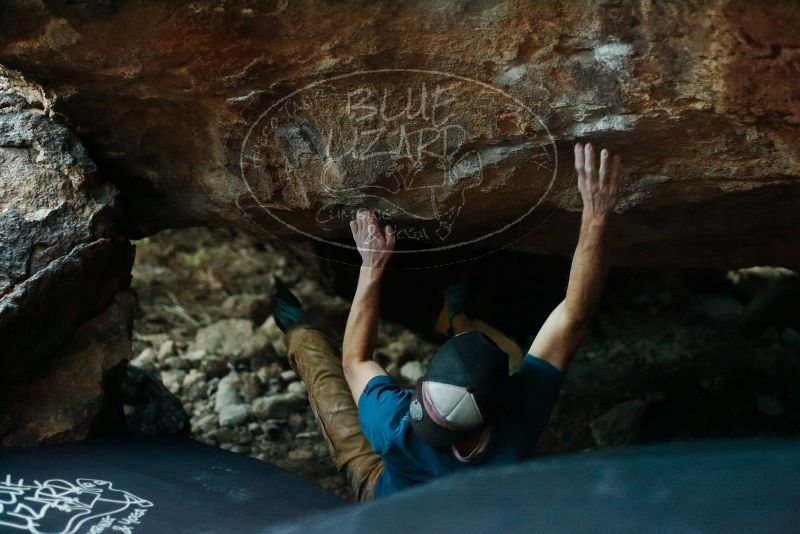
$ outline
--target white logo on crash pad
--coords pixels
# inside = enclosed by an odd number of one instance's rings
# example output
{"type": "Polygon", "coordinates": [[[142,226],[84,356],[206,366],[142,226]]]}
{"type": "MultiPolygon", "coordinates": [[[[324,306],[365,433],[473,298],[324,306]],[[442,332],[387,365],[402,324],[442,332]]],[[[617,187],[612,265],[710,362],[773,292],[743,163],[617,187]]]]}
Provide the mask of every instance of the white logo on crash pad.
{"type": "Polygon", "coordinates": [[[6,475],[4,479],[0,479],[0,531],[23,532],[34,534],[74,534],[80,532],[95,534],[106,531],[132,533],[153,503],[123,490],[115,489],[111,482],[81,477],[73,482],[61,479],[37,480],[26,482],[22,479],[12,479],[11,475],[6,475]]]}

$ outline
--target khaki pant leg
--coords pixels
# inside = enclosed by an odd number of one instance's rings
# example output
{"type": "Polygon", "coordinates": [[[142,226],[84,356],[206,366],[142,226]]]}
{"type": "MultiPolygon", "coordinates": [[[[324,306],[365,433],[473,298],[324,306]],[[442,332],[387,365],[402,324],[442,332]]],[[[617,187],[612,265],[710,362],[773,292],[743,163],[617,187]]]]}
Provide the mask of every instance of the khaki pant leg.
{"type": "Polygon", "coordinates": [[[513,374],[521,364],[524,354],[522,350],[517,343],[495,328],[488,324],[478,319],[472,319],[472,324],[475,330],[482,332],[498,345],[499,348],[508,354],[509,358],[509,373],[513,374]]]}
{"type": "Polygon", "coordinates": [[[344,468],[354,495],[358,501],[373,499],[375,483],[383,468],[380,456],[374,453],[360,429],[357,408],[345,378],[340,357],[326,335],[318,330],[299,326],[288,333],[286,342],[290,364],[307,387],[310,404],[337,469],[344,468]]]}

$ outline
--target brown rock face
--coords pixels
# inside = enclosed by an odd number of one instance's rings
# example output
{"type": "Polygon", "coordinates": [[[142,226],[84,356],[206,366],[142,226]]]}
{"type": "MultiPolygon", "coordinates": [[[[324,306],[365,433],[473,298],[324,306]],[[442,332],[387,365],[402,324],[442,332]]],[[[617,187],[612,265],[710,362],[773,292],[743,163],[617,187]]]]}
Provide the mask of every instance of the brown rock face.
{"type": "Polygon", "coordinates": [[[125,367],[131,356],[131,337],[132,321],[137,309],[136,298],[130,293],[120,293],[103,313],[80,326],[63,349],[57,351],[46,365],[40,377],[6,390],[0,399],[0,411],[3,415],[3,426],[0,430],[0,444],[7,446],[30,446],[42,443],[59,442],[83,439],[97,426],[119,425],[123,427],[122,412],[113,410],[121,407],[118,396],[125,373],[125,367]]]}
{"type": "Polygon", "coordinates": [[[83,436],[103,407],[107,373],[130,354],[130,323],[136,304],[119,293],[129,287],[133,250],[128,240],[120,236],[113,218],[116,191],[93,176],[96,167],[75,135],[53,119],[49,100],[44,91],[15,73],[0,68],[0,341],[0,443],[12,445],[83,436]]]}
{"type": "Polygon", "coordinates": [[[800,196],[800,96],[797,82],[800,65],[800,9],[795,2],[710,1],[697,3],[481,2],[247,2],[241,1],[76,3],[19,1],[6,5],[0,21],[0,62],[33,76],[59,96],[54,106],[76,126],[100,166],[113,174],[128,203],[128,219],[137,232],[150,233],[162,227],[202,223],[242,227],[265,238],[317,239],[333,250],[348,236],[346,221],[355,205],[375,206],[401,230],[400,248],[462,259],[476,247],[513,246],[524,250],[568,253],[574,243],[579,207],[571,170],[571,142],[589,139],[623,154],[625,168],[614,245],[619,263],[689,265],[800,264],[798,200],[800,196]]]}

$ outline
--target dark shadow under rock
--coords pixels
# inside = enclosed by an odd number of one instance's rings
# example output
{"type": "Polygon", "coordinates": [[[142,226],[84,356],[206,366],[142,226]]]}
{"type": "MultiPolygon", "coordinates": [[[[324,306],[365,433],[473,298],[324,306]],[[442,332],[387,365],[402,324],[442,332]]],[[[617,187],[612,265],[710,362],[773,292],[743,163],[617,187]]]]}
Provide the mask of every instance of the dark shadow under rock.
{"type": "Polygon", "coordinates": [[[137,309],[136,299],[132,292],[124,292],[117,295],[113,303],[105,312],[82,325],[63,349],[55,353],[39,379],[2,390],[0,397],[0,412],[8,417],[8,425],[5,420],[0,421],[0,444],[7,446],[32,446],[42,443],[69,441],[82,439],[91,434],[116,434],[124,431],[118,395],[122,369],[132,355],[130,338],[133,319],[137,309]]]}
{"type": "Polygon", "coordinates": [[[164,434],[186,434],[189,429],[189,418],[178,398],[172,394],[150,373],[133,365],[128,365],[126,378],[122,387],[122,399],[125,406],[126,418],[129,430],[135,434],[155,435],[164,434]]]}

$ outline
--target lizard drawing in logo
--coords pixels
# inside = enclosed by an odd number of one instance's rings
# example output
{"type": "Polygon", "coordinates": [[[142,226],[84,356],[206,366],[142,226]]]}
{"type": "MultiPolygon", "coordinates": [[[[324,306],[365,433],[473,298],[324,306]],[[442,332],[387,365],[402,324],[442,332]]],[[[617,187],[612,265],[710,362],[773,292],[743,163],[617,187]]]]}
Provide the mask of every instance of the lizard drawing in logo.
{"type": "Polygon", "coordinates": [[[23,532],[34,534],[72,534],[89,529],[94,524],[104,521],[110,524],[119,518],[132,512],[152,507],[153,503],[125,491],[114,488],[111,482],[87,478],[81,478],[73,482],[61,479],[53,479],[26,483],[22,480],[12,480],[8,474],[4,479],[0,479],[0,531],[23,532]]]}

